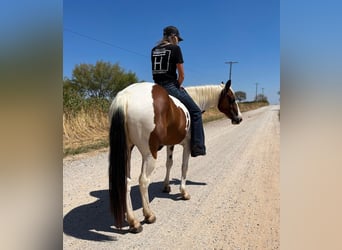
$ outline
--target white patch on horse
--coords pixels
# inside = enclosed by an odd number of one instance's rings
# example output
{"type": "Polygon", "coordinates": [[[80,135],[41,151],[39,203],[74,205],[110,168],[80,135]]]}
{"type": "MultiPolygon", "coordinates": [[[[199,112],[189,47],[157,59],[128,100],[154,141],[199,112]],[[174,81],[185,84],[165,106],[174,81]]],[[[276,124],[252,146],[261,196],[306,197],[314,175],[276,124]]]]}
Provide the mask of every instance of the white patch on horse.
{"type": "Polygon", "coordinates": [[[183,111],[185,115],[186,119],[186,125],[185,130],[188,131],[189,131],[190,127],[190,116],[189,112],[183,103],[181,102],[176,98],[170,95],[169,95],[171,99],[177,107],[181,108],[183,111]]]}
{"type": "Polygon", "coordinates": [[[152,90],[153,84],[136,83],[131,85],[125,89],[125,93],[127,96],[127,122],[130,140],[133,144],[138,146],[145,152],[149,152],[149,146],[140,142],[148,141],[150,133],[154,130],[155,126],[153,119],[150,118],[154,116],[154,112],[152,94],[152,90]],[[146,96],[146,94],[150,94],[150,97],[146,96]]]}

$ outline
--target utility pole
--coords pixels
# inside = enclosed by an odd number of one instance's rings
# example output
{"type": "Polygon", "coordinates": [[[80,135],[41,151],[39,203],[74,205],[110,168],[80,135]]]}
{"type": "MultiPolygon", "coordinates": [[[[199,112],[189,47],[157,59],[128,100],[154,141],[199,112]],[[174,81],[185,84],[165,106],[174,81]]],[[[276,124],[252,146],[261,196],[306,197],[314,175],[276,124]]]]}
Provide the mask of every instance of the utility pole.
{"type": "Polygon", "coordinates": [[[239,63],[234,61],[228,61],[230,62],[225,62],[225,64],[230,64],[229,78],[230,81],[231,79],[232,65],[234,63],[239,63]]]}
{"type": "Polygon", "coordinates": [[[258,89],[258,84],[260,83],[255,83],[256,85],[256,90],[255,101],[257,101],[257,97],[258,89]]]}

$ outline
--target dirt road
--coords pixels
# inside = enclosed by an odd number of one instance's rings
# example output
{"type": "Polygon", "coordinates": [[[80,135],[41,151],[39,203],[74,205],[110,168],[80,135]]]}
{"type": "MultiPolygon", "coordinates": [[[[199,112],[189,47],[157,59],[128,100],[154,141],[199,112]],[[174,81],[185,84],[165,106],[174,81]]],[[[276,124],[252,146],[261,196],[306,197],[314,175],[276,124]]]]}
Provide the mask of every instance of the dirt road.
{"type": "MultiPolygon", "coordinates": [[[[181,155],[181,146],[176,146],[174,156],[174,165],[171,171],[171,194],[166,194],[161,192],[165,171],[165,148],[159,152],[157,165],[152,177],[150,192],[151,207],[156,214],[157,220],[154,224],[144,224],[141,234],[130,234],[126,230],[120,231],[113,227],[113,219],[109,211],[108,190],[108,152],[104,151],[65,159],[63,169],[63,195],[64,249],[259,249],[279,249],[279,238],[280,218],[279,165],[280,123],[278,117],[279,106],[269,106],[260,109],[243,113],[243,122],[239,125],[233,125],[225,119],[205,124],[207,155],[203,157],[190,158],[187,187],[192,199],[186,201],[179,199],[179,191],[181,155]]],[[[132,202],[135,213],[142,222],[143,219],[140,194],[137,181],[141,164],[141,158],[138,152],[134,149],[132,162],[133,170],[132,202]]]]}

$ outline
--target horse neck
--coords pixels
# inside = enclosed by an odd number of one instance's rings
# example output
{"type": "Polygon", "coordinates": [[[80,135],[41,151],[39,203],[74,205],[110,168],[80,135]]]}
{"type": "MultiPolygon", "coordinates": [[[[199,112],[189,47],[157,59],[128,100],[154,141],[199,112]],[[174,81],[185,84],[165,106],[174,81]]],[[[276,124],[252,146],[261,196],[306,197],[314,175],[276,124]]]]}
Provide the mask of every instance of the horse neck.
{"type": "Polygon", "coordinates": [[[207,86],[202,86],[190,87],[186,88],[187,91],[202,111],[204,111],[212,107],[217,107],[221,91],[222,91],[223,87],[219,85],[209,85],[207,86]]]}

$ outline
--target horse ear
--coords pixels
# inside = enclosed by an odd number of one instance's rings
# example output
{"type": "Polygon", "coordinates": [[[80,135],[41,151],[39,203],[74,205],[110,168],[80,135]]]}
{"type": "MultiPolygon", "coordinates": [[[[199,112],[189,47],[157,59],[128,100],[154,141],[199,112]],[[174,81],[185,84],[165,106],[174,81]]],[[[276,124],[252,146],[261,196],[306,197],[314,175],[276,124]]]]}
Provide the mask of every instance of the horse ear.
{"type": "Polygon", "coordinates": [[[225,89],[227,89],[228,90],[231,86],[231,80],[229,80],[226,82],[225,89]]]}

